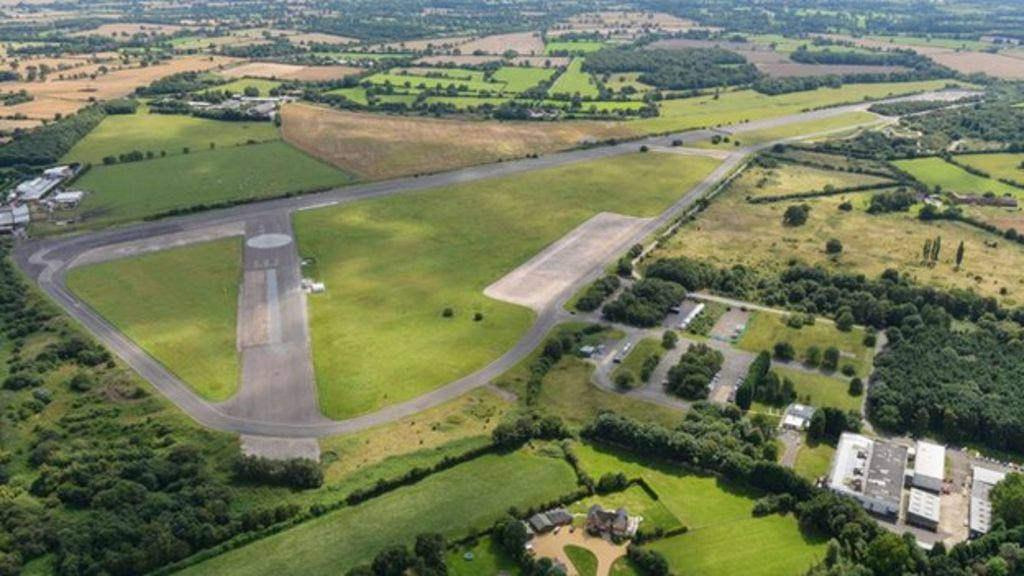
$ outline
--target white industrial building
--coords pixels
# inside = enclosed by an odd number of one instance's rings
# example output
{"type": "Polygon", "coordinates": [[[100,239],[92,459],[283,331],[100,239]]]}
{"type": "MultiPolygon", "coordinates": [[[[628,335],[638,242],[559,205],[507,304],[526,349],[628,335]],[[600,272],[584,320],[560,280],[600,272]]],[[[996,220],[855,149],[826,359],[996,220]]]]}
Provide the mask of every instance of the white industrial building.
{"type": "Polygon", "coordinates": [[[10,233],[27,225],[30,221],[30,213],[28,207],[23,205],[0,208],[0,232],[10,233]]]}
{"type": "Polygon", "coordinates": [[[992,510],[990,498],[990,492],[992,488],[1006,477],[1006,473],[988,469],[976,467],[972,469],[972,482],[969,517],[969,535],[973,538],[986,534],[991,529],[992,515],[992,510]]]}
{"type": "Polygon", "coordinates": [[[906,519],[908,523],[923,528],[934,531],[938,531],[941,515],[941,497],[936,493],[916,488],[911,488],[906,519]]]}
{"type": "Polygon", "coordinates": [[[905,447],[881,441],[875,441],[859,434],[844,433],[840,438],[827,480],[827,487],[834,492],[852,497],[859,501],[867,511],[884,516],[898,517],[901,509],[903,485],[908,452],[905,447]]]}
{"type": "Polygon", "coordinates": [[[14,190],[14,197],[23,202],[32,202],[39,201],[52,191],[58,187],[66,180],[75,174],[75,166],[58,166],[44,170],[42,175],[36,178],[22,182],[14,190]]]}
{"type": "Polygon", "coordinates": [[[945,475],[945,446],[925,441],[919,440],[916,444],[914,454],[914,463],[912,485],[917,488],[937,493],[942,492],[945,475]]]}
{"type": "Polygon", "coordinates": [[[801,404],[793,404],[789,406],[784,414],[781,424],[783,429],[798,431],[806,430],[809,426],[815,410],[813,407],[801,404]]]}

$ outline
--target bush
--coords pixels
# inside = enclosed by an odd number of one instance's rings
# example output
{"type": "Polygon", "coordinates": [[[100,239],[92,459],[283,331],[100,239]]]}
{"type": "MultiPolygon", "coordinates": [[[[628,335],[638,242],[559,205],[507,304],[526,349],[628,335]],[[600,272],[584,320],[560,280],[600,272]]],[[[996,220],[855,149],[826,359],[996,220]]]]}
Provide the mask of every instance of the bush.
{"type": "Polygon", "coordinates": [[[795,358],[796,354],[794,347],[789,342],[777,342],[773,348],[773,354],[776,359],[785,362],[791,361],[795,358]]]}
{"type": "Polygon", "coordinates": [[[843,246],[840,240],[833,238],[826,241],[826,253],[831,255],[840,254],[843,250],[843,246]]]}
{"type": "Polygon", "coordinates": [[[852,396],[861,396],[864,391],[864,385],[862,380],[858,377],[853,377],[849,383],[848,393],[852,396]]]}
{"type": "Polygon", "coordinates": [[[783,224],[787,226],[794,227],[801,226],[806,223],[810,209],[810,206],[805,204],[801,205],[792,205],[788,207],[784,213],[783,220],[783,224]]]}
{"type": "Polygon", "coordinates": [[[628,486],[629,482],[625,474],[621,472],[615,473],[606,473],[600,477],[596,486],[597,493],[602,494],[607,494],[623,490],[628,486]]]}
{"type": "Polygon", "coordinates": [[[636,378],[632,372],[628,370],[621,370],[615,377],[614,381],[616,386],[621,389],[632,389],[636,382],[636,378]]]}
{"type": "Polygon", "coordinates": [[[442,317],[446,318],[450,318],[454,316],[454,311],[451,307],[447,307],[443,309],[442,313],[442,317]]]}
{"type": "Polygon", "coordinates": [[[662,347],[667,350],[670,350],[675,348],[678,342],[678,336],[674,331],[670,330],[666,330],[663,334],[662,341],[662,347]]]}

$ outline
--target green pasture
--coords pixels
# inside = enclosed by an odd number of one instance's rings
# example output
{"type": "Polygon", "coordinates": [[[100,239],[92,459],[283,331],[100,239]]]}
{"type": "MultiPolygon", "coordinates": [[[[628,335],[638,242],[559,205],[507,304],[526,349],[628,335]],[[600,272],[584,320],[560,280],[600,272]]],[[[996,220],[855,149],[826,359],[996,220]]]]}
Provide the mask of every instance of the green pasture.
{"type": "Polygon", "coordinates": [[[295,223],[301,255],[315,259],[328,293],[309,302],[312,344],[321,407],[329,417],[344,418],[412,398],[481,368],[511,347],[533,321],[530,310],[484,297],[483,289],[598,212],[607,211],[639,216],[654,216],[715,168],[717,160],[670,155],[636,154],[379,199],[296,214],[295,223]],[[452,318],[441,315],[445,307],[454,310],[452,318]]]}
{"type": "Polygon", "coordinates": [[[839,408],[845,411],[859,411],[864,401],[864,396],[852,396],[848,393],[849,387],[849,378],[837,373],[833,376],[820,373],[812,373],[797,369],[779,368],[774,368],[775,372],[781,377],[787,378],[793,381],[799,401],[817,407],[824,407],[829,406],[839,408]]]}
{"type": "Polygon", "coordinates": [[[450,77],[432,77],[410,74],[388,73],[379,73],[365,78],[368,82],[380,85],[391,85],[397,87],[432,89],[444,89],[454,85],[458,90],[466,92],[479,92],[483,91],[500,92],[505,89],[504,83],[486,81],[482,79],[466,79],[450,77]]]}
{"type": "Polygon", "coordinates": [[[996,180],[975,175],[938,157],[930,157],[910,160],[901,160],[893,162],[896,166],[910,173],[913,177],[931,188],[938,186],[944,191],[955,192],[966,195],[979,196],[989,192],[993,193],[998,196],[1008,195],[1017,196],[1024,194],[1024,190],[1005,184],[996,180]]]}
{"type": "Polygon", "coordinates": [[[809,480],[816,480],[828,473],[835,450],[835,448],[827,444],[822,443],[811,446],[805,442],[800,448],[795,462],[794,469],[797,473],[809,480]]]}
{"type": "Polygon", "coordinates": [[[584,58],[574,58],[564,71],[555,81],[548,92],[552,94],[573,95],[578,93],[582,97],[597,98],[600,94],[596,80],[592,75],[582,70],[584,58]]]}
{"type": "Polygon", "coordinates": [[[990,174],[993,179],[1006,179],[1018,182],[1024,182],[1024,153],[997,153],[993,154],[972,154],[957,156],[956,161],[962,164],[969,165],[990,174]]]}
{"type": "Polygon", "coordinates": [[[91,163],[96,166],[101,165],[104,157],[121,155],[132,151],[151,152],[158,157],[165,153],[169,156],[183,154],[185,147],[194,152],[207,150],[212,142],[217,148],[225,148],[253,141],[262,142],[280,139],[279,130],[270,122],[230,122],[205,119],[182,115],[151,114],[142,105],[134,115],[109,115],[93,130],[76,144],[64,157],[63,162],[91,163]]]}
{"type": "Polygon", "coordinates": [[[573,55],[584,54],[597,51],[605,47],[604,42],[589,40],[553,40],[547,42],[545,46],[545,54],[551,55],[553,54],[566,53],[573,55]]]}
{"type": "MultiPolygon", "coordinates": [[[[572,470],[563,460],[524,452],[484,456],[353,507],[343,508],[210,559],[182,571],[182,575],[269,576],[290,573],[298,566],[310,574],[344,573],[356,565],[369,562],[381,549],[394,544],[411,544],[417,534],[427,531],[438,532],[452,539],[488,527],[512,506],[524,508],[554,499],[576,489],[576,480],[572,470]]],[[[492,561],[498,566],[499,557],[492,561]]],[[[480,572],[455,572],[476,574],[480,572]]]]}
{"type": "Polygon", "coordinates": [[[325,92],[325,94],[343,96],[351,101],[364,106],[368,105],[367,94],[366,88],[359,86],[360,87],[340,88],[325,92]]]}
{"type": "Polygon", "coordinates": [[[242,78],[226,84],[216,86],[212,89],[229,92],[235,94],[243,94],[246,88],[256,88],[259,92],[259,97],[265,97],[269,96],[271,91],[281,86],[282,83],[278,81],[256,78],[242,78]]]}
{"type": "Polygon", "coordinates": [[[636,380],[636,384],[641,384],[640,380],[641,369],[645,361],[652,356],[660,356],[665,352],[659,340],[649,338],[645,338],[636,343],[635,345],[620,365],[616,367],[612,374],[613,379],[622,373],[632,373],[636,380]]]}
{"type": "Polygon", "coordinates": [[[492,80],[505,84],[507,91],[519,93],[531,89],[548,80],[556,73],[556,69],[552,68],[539,68],[512,66],[504,66],[496,71],[492,76],[492,80]]]}
{"type": "Polygon", "coordinates": [[[94,227],[138,219],[172,210],[232,201],[269,197],[286,193],[317,190],[346,184],[352,180],[348,175],[280,141],[260,144],[202,151],[185,155],[107,166],[95,166],[76,182],[76,186],[88,193],[81,205],[73,213],[81,217],[83,226],[94,227]]]}
{"type": "Polygon", "coordinates": [[[68,287],[108,321],[179,377],[202,397],[211,400],[225,400],[233,395],[238,385],[239,369],[235,340],[241,265],[241,242],[234,238],[166,250],[155,253],[76,268],[67,277],[68,287]]]}

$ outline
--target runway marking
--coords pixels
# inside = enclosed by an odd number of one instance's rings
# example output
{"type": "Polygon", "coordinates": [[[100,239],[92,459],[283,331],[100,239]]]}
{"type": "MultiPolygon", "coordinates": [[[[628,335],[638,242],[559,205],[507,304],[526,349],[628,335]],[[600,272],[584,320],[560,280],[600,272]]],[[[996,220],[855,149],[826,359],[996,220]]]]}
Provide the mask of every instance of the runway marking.
{"type": "Polygon", "coordinates": [[[251,238],[246,241],[246,245],[251,248],[260,249],[271,249],[278,248],[289,245],[292,241],[291,236],[285,234],[271,233],[269,234],[262,234],[251,238]]]}

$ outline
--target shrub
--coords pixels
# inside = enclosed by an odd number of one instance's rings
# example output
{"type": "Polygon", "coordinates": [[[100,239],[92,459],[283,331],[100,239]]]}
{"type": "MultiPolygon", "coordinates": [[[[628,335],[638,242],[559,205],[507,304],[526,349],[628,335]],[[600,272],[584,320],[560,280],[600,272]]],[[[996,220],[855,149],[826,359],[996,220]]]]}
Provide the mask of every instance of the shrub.
{"type": "Polygon", "coordinates": [[[795,357],[795,349],[789,342],[777,342],[773,348],[773,354],[776,359],[786,362],[793,360],[795,357]]]}

